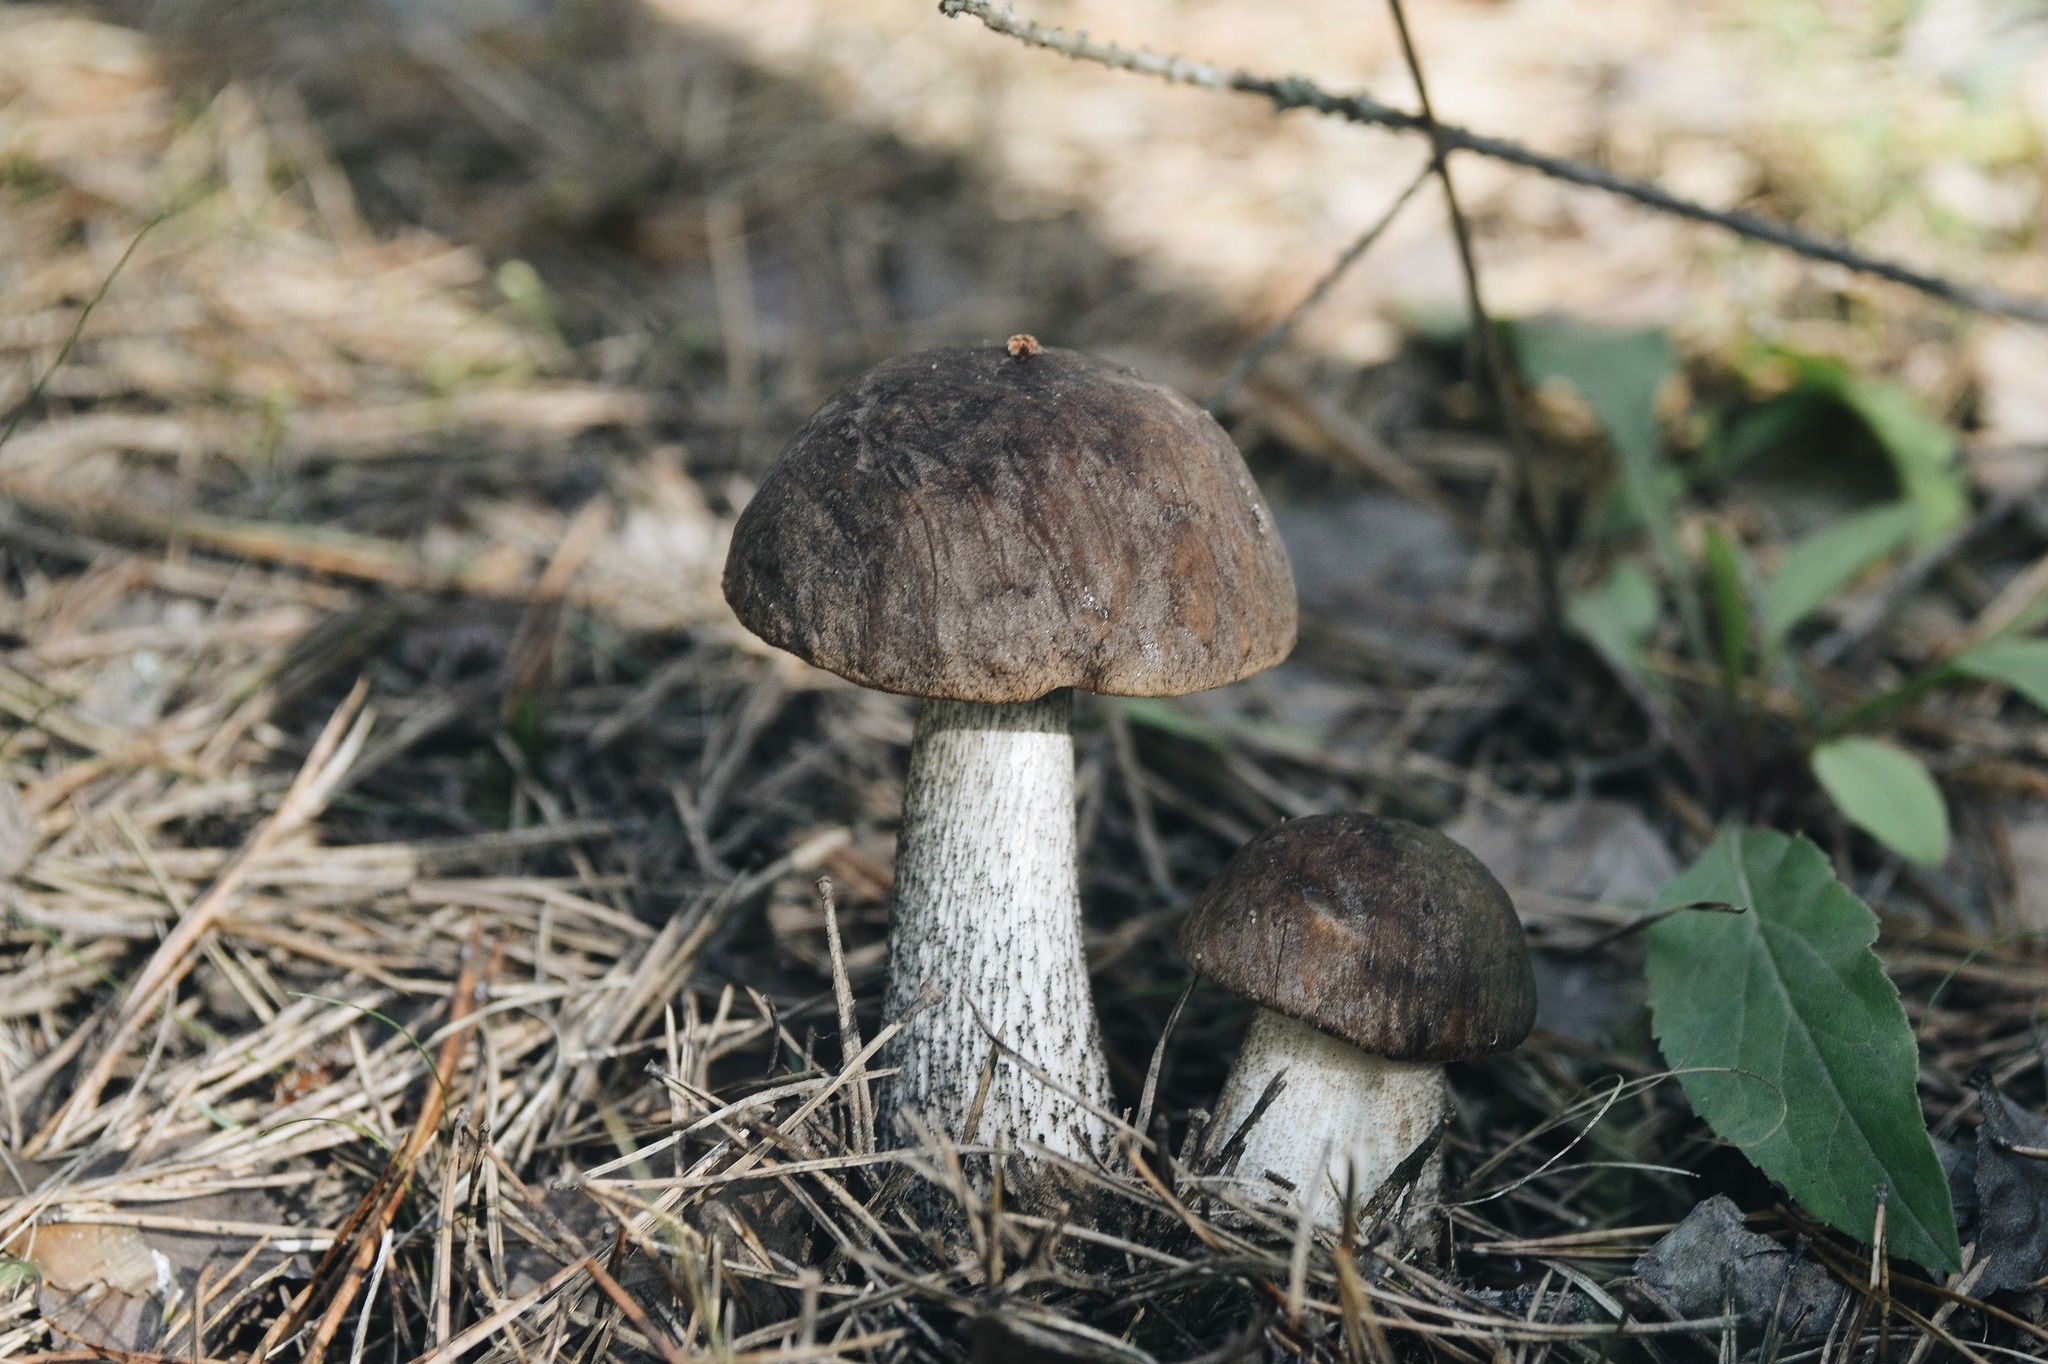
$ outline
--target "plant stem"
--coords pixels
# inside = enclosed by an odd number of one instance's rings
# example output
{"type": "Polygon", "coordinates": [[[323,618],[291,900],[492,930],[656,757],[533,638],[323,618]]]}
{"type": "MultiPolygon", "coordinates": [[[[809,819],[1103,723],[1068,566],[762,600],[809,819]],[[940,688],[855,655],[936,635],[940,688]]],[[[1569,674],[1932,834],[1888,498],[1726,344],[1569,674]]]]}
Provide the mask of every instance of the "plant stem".
{"type": "Polygon", "coordinates": [[[1541,510],[1534,478],[1533,450],[1513,392],[1499,338],[1483,298],[1469,223],[1463,212],[1447,164],[1451,144],[1436,120],[1419,54],[1412,40],[1403,0],[1388,0],[1410,75],[1415,84],[1422,121],[1432,140],[1432,165],[1442,186],[1462,270],[1473,336],[1513,457],[1520,485],[1518,502],[1536,561],[1539,601],[1547,648],[1558,650],[1563,632],[1563,615],[1556,549],[1541,510]]]}
{"type": "Polygon", "coordinates": [[[1855,705],[1821,727],[1818,738],[1824,741],[1864,728],[1903,709],[1924,695],[1961,676],[1952,663],[1942,663],[1913,676],[1890,689],[1855,705]]]}
{"type": "Polygon", "coordinates": [[[102,301],[143,240],[168,215],[160,213],[143,226],[103,279],[94,295],[83,307],[72,329],[53,360],[11,415],[4,429],[0,429],[0,448],[5,446],[28,411],[37,404],[52,377],[65,362],[78,341],[89,318],[102,301]]]}

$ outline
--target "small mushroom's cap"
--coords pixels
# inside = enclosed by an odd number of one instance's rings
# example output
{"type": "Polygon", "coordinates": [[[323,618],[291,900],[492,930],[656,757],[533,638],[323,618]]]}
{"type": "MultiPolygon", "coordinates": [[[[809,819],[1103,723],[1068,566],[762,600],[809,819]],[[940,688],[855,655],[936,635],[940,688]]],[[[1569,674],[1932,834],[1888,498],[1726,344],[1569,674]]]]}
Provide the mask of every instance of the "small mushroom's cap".
{"type": "Polygon", "coordinates": [[[724,593],[741,621],[764,640],[862,685],[911,695],[983,702],[1025,702],[1064,686],[1122,695],[1176,695],[1222,685],[1279,663],[1294,645],[1297,611],[1291,571],[1268,511],[1234,445],[1214,420],[1179,394],[1122,366],[1020,337],[1004,345],[934,350],[884,361],[827,402],[790,443],[738,520],[724,572],[724,593]]]}
{"type": "Polygon", "coordinates": [[[1235,994],[1380,1056],[1401,1060],[1441,1062],[1492,1053],[1518,1045],[1533,1026],[1536,1000],[1531,964],[1522,929],[1507,893],[1472,853],[1439,832],[1407,822],[1354,813],[1295,819],[1264,832],[1243,847],[1192,905],[1179,936],[1182,954],[1194,969],[1235,994]]]}

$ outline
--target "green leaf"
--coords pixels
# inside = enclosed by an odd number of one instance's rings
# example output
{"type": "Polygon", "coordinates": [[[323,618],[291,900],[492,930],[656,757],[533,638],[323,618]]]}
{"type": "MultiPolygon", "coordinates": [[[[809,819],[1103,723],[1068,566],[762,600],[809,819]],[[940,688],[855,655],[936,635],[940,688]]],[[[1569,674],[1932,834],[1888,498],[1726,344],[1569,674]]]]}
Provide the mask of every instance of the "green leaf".
{"type": "Polygon", "coordinates": [[[1769,831],[1730,828],[1659,895],[1659,905],[1729,904],[1748,912],[1734,914],[1680,913],[1648,929],[1648,980],[1655,1035],[1696,1113],[1815,1215],[1867,1243],[1874,1236],[1875,1186],[1888,1187],[1887,1238],[1891,1251],[1933,1269],[1954,1270],[1959,1266],[1958,1239],[1948,1187],[1917,1102],[1917,1050],[1895,988],[1871,948],[1878,931],[1874,914],[1832,875],[1827,858],[1810,841],[1769,831]]]}
{"type": "Polygon", "coordinates": [[[1890,457],[1904,497],[1915,508],[1914,544],[1923,548],[1939,539],[1962,520],[1968,510],[1968,496],[1962,473],[1957,466],[1957,440],[1949,428],[1925,414],[1909,391],[1889,383],[1853,376],[1844,379],[1837,390],[1840,399],[1857,413],[1890,457]]]}
{"type": "Polygon", "coordinates": [[[1641,567],[1632,561],[1617,562],[1600,588],[1572,595],[1566,606],[1566,621],[1616,669],[1645,677],[1649,676],[1644,654],[1658,620],[1658,599],[1655,586],[1641,567]]]}
{"type": "Polygon", "coordinates": [[[1812,769],[1821,786],[1851,822],[1909,860],[1928,867],[1938,866],[1947,856],[1950,838],[1949,820],[1943,795],[1924,765],[1914,754],[1886,741],[1864,737],[1848,737],[1820,745],[1812,753],[1812,769]]]}
{"type": "Polygon", "coordinates": [[[1119,707],[1130,723],[1148,727],[1175,737],[1220,750],[1228,750],[1228,738],[1215,726],[1199,721],[1164,699],[1148,697],[1118,697],[1110,703],[1119,707]]]}
{"type": "Polygon", "coordinates": [[[1966,482],[1957,462],[1958,443],[1952,431],[1926,413],[1909,391],[1895,384],[1856,375],[1840,360],[1775,347],[1770,353],[1792,365],[1803,390],[1837,400],[1861,420],[1891,464],[1903,499],[1916,510],[1912,542],[1922,548],[1934,542],[1961,521],[1969,509],[1966,482]]]}
{"type": "Polygon", "coordinates": [[[1556,318],[1518,323],[1512,331],[1519,366],[1531,381],[1561,380],[1576,389],[1595,413],[1620,463],[1637,511],[1652,529],[1669,522],[1669,487],[1660,480],[1663,467],[1662,438],[1656,414],[1657,395],[1678,366],[1669,341],[1661,330],[1608,331],[1556,318]]]}
{"type": "Polygon", "coordinates": [[[2048,641],[2033,639],[1995,639],[1968,651],[1952,660],[1952,667],[1966,675],[2003,684],[2044,709],[2048,709],[2048,641]]]}
{"type": "Polygon", "coordinates": [[[1228,715],[1196,716],[1165,699],[1141,697],[1110,697],[1130,723],[1207,747],[1221,754],[1231,753],[1240,739],[1273,750],[1317,751],[1327,743],[1327,735],[1314,727],[1228,715]]]}
{"type": "Polygon", "coordinates": [[[524,322],[538,332],[557,340],[561,338],[558,316],[546,285],[539,273],[531,264],[521,259],[513,258],[503,262],[496,271],[494,281],[501,294],[524,322]]]}
{"type": "Polygon", "coordinates": [[[1732,692],[1739,688],[1747,667],[1751,637],[1750,613],[1741,551],[1715,527],[1709,526],[1706,533],[1706,563],[1719,634],[1722,667],[1726,684],[1732,692]]]}
{"type": "Polygon", "coordinates": [[[1916,512],[1904,503],[1892,503],[1858,513],[1805,540],[1788,551],[1765,591],[1764,614],[1767,644],[1775,650],[1797,625],[1837,594],[1867,567],[1903,544],[1913,529],[1916,512]]]}
{"type": "Polygon", "coordinates": [[[1594,411],[1621,470],[1623,485],[1632,508],[1650,536],[1660,570],[1671,587],[1689,643],[1703,659],[1708,653],[1704,625],[1677,542],[1673,508],[1680,486],[1664,456],[1662,436],[1656,410],[1659,391],[1677,371],[1677,358],[1662,330],[1609,331],[1555,318],[1517,323],[1512,332],[1518,362],[1525,376],[1536,382],[1555,380],[1570,384],[1594,411]]]}
{"type": "Polygon", "coordinates": [[[1764,402],[1713,430],[1703,453],[1704,470],[1722,478],[1731,477],[1755,459],[1782,446],[1799,433],[1827,403],[1827,395],[1797,388],[1764,402]]]}

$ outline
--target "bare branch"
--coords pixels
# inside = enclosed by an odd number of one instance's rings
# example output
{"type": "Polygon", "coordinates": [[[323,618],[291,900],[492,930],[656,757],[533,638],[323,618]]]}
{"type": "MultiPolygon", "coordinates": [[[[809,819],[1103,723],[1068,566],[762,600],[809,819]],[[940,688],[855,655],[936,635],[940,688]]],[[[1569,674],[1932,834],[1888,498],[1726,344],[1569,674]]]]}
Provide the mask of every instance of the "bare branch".
{"type": "Polygon", "coordinates": [[[1466,151],[1530,169],[1557,180],[1598,189],[1671,215],[1721,227],[1739,235],[1915,289],[1935,298],[1979,311],[2048,325],[2048,301],[1977,284],[1957,281],[1863,253],[1848,244],[1749,212],[1717,210],[1674,194],[1651,181],[1619,174],[1582,160],[1545,154],[1520,144],[1448,124],[1431,125],[1423,116],[1378,102],[1367,94],[1334,95],[1301,76],[1269,77],[1172,56],[1096,42],[1084,32],[1070,32],[1032,22],[989,0],[940,0],[943,15],[973,17],[993,31],[1072,58],[1202,88],[1263,96],[1278,110],[1305,108],[1358,123],[1432,135],[1442,151],[1466,151]]]}
{"type": "Polygon", "coordinates": [[[1423,169],[1369,227],[1348,246],[1306,296],[1252,344],[1204,404],[1212,414],[1220,414],[1229,401],[1273,352],[1283,345],[1302,317],[1318,305],[1348,270],[1392,224],[1404,206],[1437,171],[1434,160],[1423,169]]]}
{"type": "Polygon", "coordinates": [[[1402,0],[1389,0],[1389,7],[1399,35],[1405,61],[1416,88],[1422,121],[1432,141],[1432,169],[1441,183],[1466,289],[1472,342],[1490,385],[1518,475],[1517,501],[1535,555],[1546,647],[1555,651],[1562,633],[1562,604],[1555,545],[1542,513],[1535,484],[1533,453],[1495,327],[1484,302],[1469,222],[1462,208],[1449,170],[1447,129],[1435,117],[1419,55],[1412,38],[1402,0]]]}

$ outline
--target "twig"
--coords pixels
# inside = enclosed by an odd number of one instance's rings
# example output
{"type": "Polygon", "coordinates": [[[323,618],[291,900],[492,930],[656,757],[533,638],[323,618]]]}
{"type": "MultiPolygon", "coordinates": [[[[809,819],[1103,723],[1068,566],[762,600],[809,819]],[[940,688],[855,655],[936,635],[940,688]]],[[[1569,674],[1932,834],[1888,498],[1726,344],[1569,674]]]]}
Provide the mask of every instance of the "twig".
{"type": "Polygon", "coordinates": [[[1195,982],[1191,979],[1176,1002],[1163,1027],[1149,1063],[1138,1108],[1131,1126],[1139,1133],[1148,1136],[1167,1049],[1185,1008],[1194,991],[1195,982]]]}
{"type": "Polygon", "coordinates": [[[626,1291],[595,1257],[589,1257],[585,1263],[586,1270],[595,1283],[661,1356],[667,1364],[690,1364],[690,1358],[652,1320],[643,1306],[626,1291]]]}
{"type": "Polygon", "coordinates": [[[1435,162],[1425,166],[1365,231],[1350,243],[1308,294],[1265,332],[1247,350],[1209,397],[1205,405],[1212,414],[1217,414],[1272,353],[1284,343],[1303,316],[1320,304],[1350,267],[1382,236],[1435,170],[1435,162]]]}
{"type": "Polygon", "coordinates": [[[1485,304],[1472,243],[1471,229],[1457,196],[1448,163],[1449,146],[1443,126],[1436,120],[1419,54],[1413,42],[1402,0],[1388,0],[1406,63],[1417,92],[1423,123],[1433,143],[1432,169],[1441,183],[1459,257],[1473,337],[1515,464],[1519,485],[1517,500],[1537,563],[1539,597],[1546,642],[1555,649],[1562,634],[1562,601],[1555,545],[1543,517],[1535,485],[1533,452],[1511,382],[1500,339],[1485,304]]]}
{"type": "Polygon", "coordinates": [[[2023,620],[2048,593],[2048,554],[2043,556],[2005,584],[1994,598],[1956,638],[1945,642],[1945,651],[1952,656],[1986,642],[2023,620]]]}
{"type": "Polygon", "coordinates": [[[1936,570],[1953,559],[1968,543],[2015,511],[2019,501],[2009,494],[1997,494],[1975,516],[1951,529],[1942,539],[1920,551],[1873,594],[1847,612],[1839,628],[1817,641],[1809,651],[1810,660],[1825,667],[1834,665],[1865,642],[1936,570]]]}
{"type": "MultiPolygon", "coordinates": [[[[1522,167],[1565,182],[1598,189],[1674,216],[1710,224],[1802,255],[1907,286],[1935,298],[1980,311],[2048,325],[2048,301],[1977,284],[1964,283],[1872,256],[1843,243],[1750,212],[1717,210],[1679,196],[1650,181],[1611,172],[1590,162],[1541,153],[1510,140],[1483,135],[1455,125],[1437,124],[1432,135],[1443,150],[1467,151],[1522,167]]],[[[969,15],[993,31],[1070,57],[1200,88],[1263,96],[1281,111],[1302,107],[1358,123],[1431,134],[1426,118],[1381,103],[1364,94],[1334,95],[1300,76],[1274,78],[1141,49],[1134,51],[1024,19],[990,0],[941,0],[940,11],[947,16],[969,15]]]]}
{"type": "MultiPolygon", "coordinates": [[[[11,475],[0,479],[0,498],[44,516],[109,536],[187,544],[230,556],[304,569],[315,573],[370,582],[401,590],[474,592],[479,595],[527,600],[531,595],[523,586],[508,589],[461,568],[446,574],[430,568],[406,547],[372,536],[253,519],[165,512],[138,499],[48,486],[36,480],[11,475]]],[[[586,598],[571,590],[567,600],[579,604],[586,598]]]]}
{"type": "Polygon", "coordinates": [[[1372,429],[1331,402],[1275,375],[1254,375],[1247,383],[1255,414],[1275,427],[1288,443],[1354,469],[1423,507],[1476,543],[1491,538],[1487,523],[1445,493],[1432,477],[1397,454],[1372,429]]]}
{"type": "Polygon", "coordinates": [[[467,1124],[467,1109],[457,1113],[452,1129],[452,1142],[444,1168],[436,1222],[432,1271],[431,1306],[433,1341],[437,1347],[446,1345],[452,1335],[452,1276],[456,1181],[462,1162],[462,1137],[467,1124]]]}
{"type": "Polygon", "coordinates": [[[609,526],[610,512],[606,499],[599,497],[590,499],[568,524],[551,558],[536,583],[504,661],[508,683],[501,705],[501,716],[509,721],[519,714],[525,703],[545,686],[553,665],[563,621],[563,609],[570,585],[602,539],[609,526]]]}
{"type": "Polygon", "coordinates": [[[442,1361],[455,1359],[472,1348],[502,1331],[504,1327],[593,1265],[595,1261],[587,1257],[561,1268],[543,1282],[472,1325],[457,1336],[416,1358],[411,1364],[438,1364],[442,1361]]]}
{"type": "Polygon", "coordinates": [[[810,837],[786,854],[757,871],[732,882],[690,928],[676,952],[677,964],[690,962],[734,910],[763,893],[785,876],[807,872],[818,867],[851,842],[851,829],[840,827],[826,830],[810,837]]]}
{"type": "Polygon", "coordinates": [[[338,1239],[290,1308],[273,1323],[250,1359],[259,1364],[303,1323],[332,1270],[347,1256],[343,1277],[327,1306],[302,1357],[306,1364],[318,1364],[347,1311],[358,1296],[401,1203],[413,1170],[439,1129],[447,1094],[454,1082],[472,1031],[460,1026],[473,1010],[482,983],[492,974],[496,954],[484,948],[480,924],[471,936],[450,1002],[448,1023],[432,1077],[436,1082],[427,1092],[411,1132],[361,1204],[352,1233],[338,1239]]]}
{"type": "MultiPolygon", "coordinates": [[[[823,908],[840,1032],[839,1042],[842,1066],[851,1066],[862,1045],[855,1010],[855,1002],[845,963],[833,883],[829,877],[820,877],[816,884],[823,908]]],[[[872,1093],[867,1077],[863,1074],[857,1078],[850,1096],[850,1137],[853,1150],[861,1155],[876,1150],[872,1093]]]]}
{"type": "Polygon", "coordinates": [[[387,1226],[381,1234],[365,1297],[364,1309],[359,1315],[348,1364],[361,1364],[368,1337],[368,1332],[377,1292],[392,1254],[393,1240],[391,1231],[387,1226]]]}
{"type": "Polygon", "coordinates": [[[1171,905],[1178,899],[1137,754],[1128,719],[1120,704],[1113,702],[1104,711],[1113,756],[1129,797],[1134,837],[1149,878],[1161,901],[1171,905]]]}
{"type": "MultiPolygon", "coordinates": [[[[1972,1259],[1973,1246],[1964,1246],[1962,1254],[1963,1269],[1952,1275],[1947,1286],[1952,1296],[1944,1298],[1928,1320],[1931,1327],[1940,1329],[1974,1291],[1977,1284],[1992,1261],[1992,1255],[1987,1253],[1972,1259]]],[[[1921,1364],[1929,1352],[1936,1338],[1931,1332],[1922,1336],[1907,1359],[1906,1364],[1921,1364]]]]}

